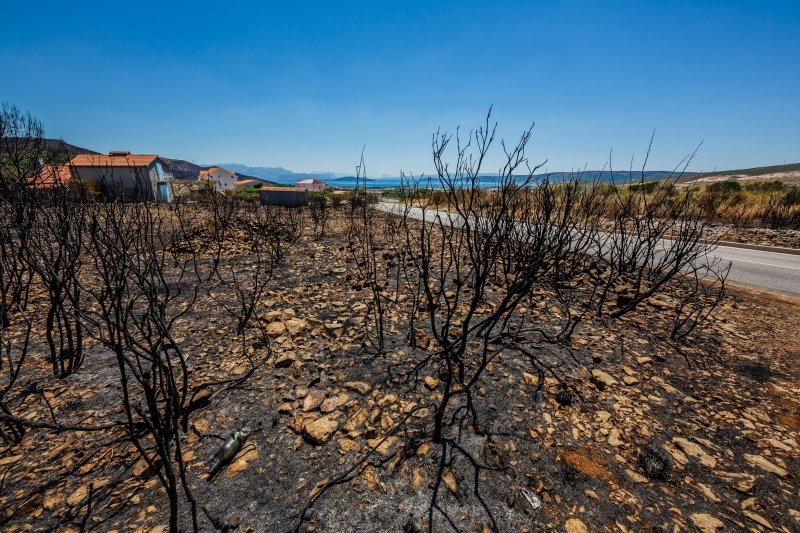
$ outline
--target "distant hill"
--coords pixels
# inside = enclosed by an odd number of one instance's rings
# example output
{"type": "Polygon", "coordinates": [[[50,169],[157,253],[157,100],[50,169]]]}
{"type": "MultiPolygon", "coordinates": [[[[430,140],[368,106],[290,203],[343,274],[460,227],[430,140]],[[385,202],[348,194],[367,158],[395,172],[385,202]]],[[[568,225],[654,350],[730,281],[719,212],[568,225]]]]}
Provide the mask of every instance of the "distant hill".
{"type": "MultiPolygon", "coordinates": [[[[68,154],[71,156],[82,154],[98,154],[99,152],[70,144],[61,139],[44,139],[44,149],[49,152],[56,154],[68,154]]],[[[175,177],[179,179],[196,179],[199,171],[203,167],[187,161],[164,157],[169,163],[175,177]]]]}
{"type": "Polygon", "coordinates": [[[680,181],[684,183],[700,183],[714,181],[735,180],[739,181],[750,180],[777,180],[792,183],[796,183],[800,182],[800,163],[789,164],[720,171],[693,174],[680,181]]]}
{"type": "Polygon", "coordinates": [[[71,155],[86,154],[96,154],[97,152],[70,144],[61,139],[45,139],[45,150],[53,152],[65,152],[71,155]]]}
{"type": "Polygon", "coordinates": [[[749,168],[745,169],[719,171],[704,173],[701,174],[705,177],[710,177],[726,175],[755,176],[787,172],[800,172],[800,163],[795,163],[793,164],[776,165],[770,166],[749,168]]]}
{"type": "Polygon", "coordinates": [[[166,158],[170,164],[170,168],[173,174],[176,179],[192,180],[196,180],[199,173],[204,167],[184,160],[166,158]]]}
{"type": "MultiPolygon", "coordinates": [[[[80,154],[94,154],[99,153],[94,151],[76,146],[70,144],[61,139],[43,139],[44,143],[44,150],[53,153],[65,153],[73,156],[80,154]]],[[[2,151],[2,146],[0,146],[0,151],[2,151]]]]}
{"type": "Polygon", "coordinates": [[[535,175],[535,179],[543,179],[547,177],[552,181],[562,181],[575,179],[576,177],[583,181],[590,182],[612,182],[623,184],[631,181],[636,182],[642,180],[646,181],[659,180],[675,176],[676,173],[669,171],[604,171],[588,170],[586,171],[552,172],[535,175]]]}
{"type": "Polygon", "coordinates": [[[324,181],[328,181],[335,180],[343,175],[331,172],[297,173],[282,167],[252,167],[236,163],[220,163],[219,166],[237,172],[237,174],[254,176],[263,180],[270,180],[282,184],[293,184],[298,181],[305,179],[318,179],[324,181]]]}
{"type": "Polygon", "coordinates": [[[248,175],[254,176],[263,179],[273,179],[283,175],[290,175],[295,173],[282,167],[252,167],[236,163],[220,163],[218,166],[237,172],[237,174],[248,175]]]}
{"type": "MultiPolygon", "coordinates": [[[[189,180],[197,180],[200,171],[211,167],[211,165],[199,165],[184,160],[164,158],[169,160],[171,171],[176,179],[189,180]]],[[[278,185],[278,183],[255,176],[242,173],[228,165],[217,165],[235,172],[240,180],[252,179],[260,181],[269,186],[278,185]]]]}

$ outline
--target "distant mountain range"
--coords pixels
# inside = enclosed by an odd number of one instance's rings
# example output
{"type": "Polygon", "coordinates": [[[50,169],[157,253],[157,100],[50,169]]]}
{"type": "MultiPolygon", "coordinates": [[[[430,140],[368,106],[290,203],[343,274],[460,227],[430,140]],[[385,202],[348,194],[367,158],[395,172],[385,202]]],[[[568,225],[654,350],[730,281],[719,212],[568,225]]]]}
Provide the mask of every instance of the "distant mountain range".
{"type": "Polygon", "coordinates": [[[272,181],[283,184],[293,184],[298,181],[312,178],[324,181],[331,181],[341,177],[344,175],[325,171],[309,173],[297,173],[282,167],[253,167],[235,163],[220,163],[218,166],[231,170],[239,174],[247,174],[259,178],[272,181]]]}
{"type": "MultiPolygon", "coordinates": [[[[221,163],[216,165],[236,172],[241,179],[257,179],[268,184],[292,184],[303,179],[315,178],[342,187],[353,187],[356,181],[356,177],[333,172],[324,171],[309,173],[297,173],[283,167],[254,167],[236,163],[221,163]]],[[[585,181],[595,181],[624,183],[632,180],[637,181],[643,177],[646,181],[657,180],[675,176],[675,173],[667,171],[632,171],[584,171],[580,172],[552,172],[545,174],[538,174],[534,178],[541,179],[548,175],[551,180],[573,179],[576,175],[585,181]]],[[[685,173],[681,181],[689,181],[717,176],[730,176],[740,178],[752,178],[760,176],[796,176],[800,171],[800,163],[770,166],[736,170],[718,171],[707,173],[685,173]]],[[[201,170],[215,165],[199,165],[188,161],[161,156],[170,162],[173,175],[178,179],[195,180],[201,170]]],[[[46,149],[53,152],[67,153],[73,155],[98,152],[70,144],[60,139],[45,139],[46,149]]],[[[393,187],[400,185],[401,177],[367,178],[367,187],[393,187]]],[[[480,177],[487,187],[498,177],[493,174],[482,174],[480,177]]]]}
{"type": "MultiPolygon", "coordinates": [[[[296,173],[282,167],[253,167],[232,163],[218,165],[241,174],[247,173],[253,176],[274,181],[283,184],[292,184],[302,179],[315,178],[340,187],[353,187],[356,183],[356,177],[332,172],[296,173]]],[[[533,179],[540,180],[546,177],[553,181],[562,181],[579,177],[582,181],[615,182],[621,184],[638,180],[651,181],[677,177],[678,173],[671,171],[603,171],[590,170],[586,171],[553,172],[536,174],[533,179]]],[[[679,180],[685,182],[712,176],[733,176],[754,178],[760,176],[771,176],[780,177],[781,174],[794,175],[800,171],[800,163],[785,165],[779,165],[737,170],[717,171],[710,173],[701,173],[685,172],[679,180]]],[[[366,178],[367,187],[377,188],[398,187],[401,182],[401,177],[366,178]]],[[[486,173],[479,176],[485,186],[491,186],[491,182],[497,180],[497,175],[486,173]]],[[[431,177],[434,187],[438,180],[430,175],[425,177],[431,177]]],[[[364,178],[361,178],[359,183],[364,183],[364,178]]],[[[519,181],[525,178],[521,175],[519,181]]]]}

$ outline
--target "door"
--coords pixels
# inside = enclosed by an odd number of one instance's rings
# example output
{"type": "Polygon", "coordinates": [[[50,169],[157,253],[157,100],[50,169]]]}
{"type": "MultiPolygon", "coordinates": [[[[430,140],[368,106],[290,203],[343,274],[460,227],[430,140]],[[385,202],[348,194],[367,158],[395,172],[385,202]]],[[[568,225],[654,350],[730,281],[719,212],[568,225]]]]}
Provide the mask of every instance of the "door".
{"type": "Polygon", "coordinates": [[[170,202],[170,189],[168,183],[159,183],[158,185],[159,201],[170,202]]]}

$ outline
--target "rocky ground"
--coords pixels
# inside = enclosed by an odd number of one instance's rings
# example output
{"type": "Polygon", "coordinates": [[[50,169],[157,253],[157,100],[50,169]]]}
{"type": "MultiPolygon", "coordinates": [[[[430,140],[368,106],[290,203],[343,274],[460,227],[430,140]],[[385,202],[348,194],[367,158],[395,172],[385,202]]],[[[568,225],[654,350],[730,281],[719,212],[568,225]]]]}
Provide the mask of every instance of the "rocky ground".
{"type": "Polygon", "coordinates": [[[766,228],[753,228],[737,227],[727,224],[715,224],[709,230],[709,236],[723,241],[789,248],[800,249],[800,230],[774,230],[766,228]]]}
{"type": "MultiPolygon", "coordinates": [[[[446,464],[438,503],[461,531],[487,531],[491,521],[475,495],[475,484],[502,531],[800,531],[800,305],[794,300],[733,289],[712,322],[679,349],[658,336],[666,300],[657,300],[631,318],[608,323],[584,321],[572,339],[570,358],[564,352],[547,355],[574,392],[567,398],[551,376],[540,391],[529,362],[501,354],[487,370],[476,399],[479,423],[466,429],[461,445],[488,468],[478,471],[461,455],[446,464]]],[[[419,531],[427,528],[429,505],[441,451],[424,438],[432,415],[428,407],[441,393],[438,377],[431,368],[410,382],[404,372],[425,348],[409,349],[403,341],[403,324],[388,315],[389,350],[373,360],[363,349],[363,317],[370,294],[359,285],[341,232],[319,238],[308,235],[290,251],[269,292],[264,311],[272,352],[257,344],[241,345],[220,305],[204,300],[178,325],[179,343],[190,356],[196,382],[247,371],[245,352],[268,359],[244,384],[212,395],[208,407],[194,414],[184,447],[193,492],[200,504],[241,531],[289,531],[299,522],[298,514],[328,480],[342,480],[321,493],[302,524],[300,531],[419,531]],[[225,436],[248,420],[260,425],[235,460],[212,481],[206,481],[207,464],[225,436]]],[[[21,444],[0,455],[0,527],[9,531],[60,530],[163,531],[167,511],[157,480],[116,431],[102,434],[32,430],[21,444]]],[[[53,417],[91,425],[113,417],[116,393],[111,360],[95,345],[80,373],[39,387],[23,377],[15,400],[20,416],[46,421],[53,417]]],[[[449,530],[443,515],[435,512],[433,531],[449,530]]],[[[533,306],[525,312],[546,321],[547,310],[533,306]]],[[[202,529],[212,529],[201,513],[202,529]]]]}

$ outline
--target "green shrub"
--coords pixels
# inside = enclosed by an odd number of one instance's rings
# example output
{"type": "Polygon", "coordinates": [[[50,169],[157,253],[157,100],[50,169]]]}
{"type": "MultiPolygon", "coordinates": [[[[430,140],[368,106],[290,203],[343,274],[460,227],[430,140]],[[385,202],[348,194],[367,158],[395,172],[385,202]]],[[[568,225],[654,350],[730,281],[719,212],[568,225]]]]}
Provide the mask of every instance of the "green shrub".
{"type": "Polygon", "coordinates": [[[782,192],[785,188],[785,184],[778,180],[774,180],[770,181],[748,183],[744,188],[749,192],[764,194],[776,192],[782,192]]]}
{"type": "Polygon", "coordinates": [[[706,187],[706,192],[726,197],[742,190],[742,186],[738,181],[732,180],[713,182],[706,187]]]}
{"type": "Polygon", "coordinates": [[[800,205],[800,186],[796,186],[788,189],[785,194],[784,199],[784,203],[789,206],[800,205]]]}
{"type": "Polygon", "coordinates": [[[654,192],[661,182],[653,181],[651,182],[644,182],[636,184],[631,184],[628,189],[632,192],[642,192],[646,194],[650,194],[654,192]]]}
{"type": "Polygon", "coordinates": [[[251,189],[243,189],[235,191],[234,197],[240,200],[248,202],[258,202],[260,198],[260,190],[256,188],[251,189]]]}

